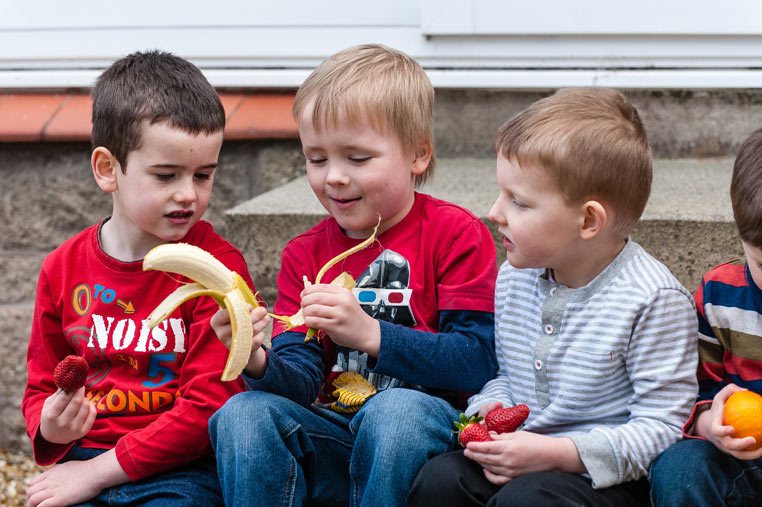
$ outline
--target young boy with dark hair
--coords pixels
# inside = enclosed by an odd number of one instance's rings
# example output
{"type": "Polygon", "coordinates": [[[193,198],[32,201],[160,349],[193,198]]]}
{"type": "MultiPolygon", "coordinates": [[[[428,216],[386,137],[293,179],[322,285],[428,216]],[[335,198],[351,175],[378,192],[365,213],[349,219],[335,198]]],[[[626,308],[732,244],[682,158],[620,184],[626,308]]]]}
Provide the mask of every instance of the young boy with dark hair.
{"type": "MultiPolygon", "coordinates": [[[[209,423],[226,504],[232,505],[402,505],[418,469],[433,456],[453,448],[456,436],[451,432],[459,392],[476,392],[495,373],[493,299],[496,270],[494,239],[477,217],[460,207],[414,191],[433,169],[432,115],[434,91],[422,67],[409,56],[378,44],[353,47],[329,57],[309,76],[296,95],[294,108],[312,190],[331,216],[289,242],[283,253],[274,314],[291,315],[302,309],[306,325],[289,330],[276,323],[272,351],[263,350],[256,341],[245,374],[250,391],[231,398],[209,423]],[[328,260],[369,238],[378,224],[375,241],[328,270],[324,278],[328,282],[345,270],[358,282],[354,291],[321,282],[305,288],[304,275],[311,283],[328,260]],[[322,339],[305,342],[307,327],[321,330],[322,339]]],[[[218,323],[222,327],[227,312],[221,311],[218,323]]],[[[228,333],[216,327],[219,337],[228,333]]]]}
{"type": "Polygon", "coordinates": [[[241,253],[212,230],[210,223],[200,220],[208,206],[223,136],[225,114],[218,96],[199,69],[184,59],[160,51],[134,53],[117,61],[100,76],[93,91],[92,170],[98,187],[113,196],[113,214],[65,242],[45,258],[38,281],[32,330],[28,352],[28,383],[21,405],[37,463],[53,466],[33,479],[27,494],[29,506],[104,502],[113,505],[222,505],[222,499],[207,429],[208,419],[229,397],[245,388],[241,380],[227,383],[219,380],[228,354],[208,323],[218,307],[211,298],[192,299],[152,330],[147,329],[147,315],[184,280],[159,271],[142,271],[142,257],[152,248],[163,243],[183,241],[207,250],[253,285],[241,253]],[[82,356],[89,365],[85,387],[69,392],[54,386],[53,368],[67,355],[82,356]]]}
{"type": "Polygon", "coordinates": [[[515,432],[491,435],[494,440],[468,443],[466,449],[436,457],[421,469],[408,499],[408,506],[501,506],[580,505],[641,506],[648,503],[647,471],[653,458],[677,439],[696,392],[696,323],[691,295],[662,265],[628,237],[649,197],[652,174],[651,150],[638,112],[619,91],[601,88],[560,89],[556,94],[538,101],[503,125],[496,135],[498,196],[488,215],[503,236],[508,256],[498,275],[495,304],[498,375],[470,400],[467,415],[485,415],[495,407],[525,404],[531,409],[523,427],[515,432]]]}
{"type": "Polygon", "coordinates": [[[719,265],[705,274],[694,296],[698,311],[699,333],[698,397],[690,418],[684,427],[685,439],[670,447],[656,459],[651,471],[652,503],[658,506],[679,506],[758,505],[762,500],[762,449],[749,449],[756,443],[753,437],[733,438],[734,427],[724,424],[723,414],[726,401],[736,391],[749,390],[762,395],[762,264],[762,128],[751,134],[742,144],[734,164],[730,190],[731,203],[745,258],[719,265]]]}

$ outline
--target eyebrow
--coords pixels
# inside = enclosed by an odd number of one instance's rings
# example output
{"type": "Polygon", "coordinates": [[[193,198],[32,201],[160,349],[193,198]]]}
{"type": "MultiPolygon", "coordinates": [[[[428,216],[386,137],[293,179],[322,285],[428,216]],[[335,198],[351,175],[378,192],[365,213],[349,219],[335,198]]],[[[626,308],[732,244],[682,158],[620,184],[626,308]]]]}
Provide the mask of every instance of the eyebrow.
{"type": "MultiPolygon", "coordinates": [[[[173,169],[186,167],[181,165],[175,164],[153,164],[150,167],[156,168],[173,169]]],[[[213,163],[209,164],[201,165],[200,169],[215,169],[218,165],[218,163],[213,163]]]]}

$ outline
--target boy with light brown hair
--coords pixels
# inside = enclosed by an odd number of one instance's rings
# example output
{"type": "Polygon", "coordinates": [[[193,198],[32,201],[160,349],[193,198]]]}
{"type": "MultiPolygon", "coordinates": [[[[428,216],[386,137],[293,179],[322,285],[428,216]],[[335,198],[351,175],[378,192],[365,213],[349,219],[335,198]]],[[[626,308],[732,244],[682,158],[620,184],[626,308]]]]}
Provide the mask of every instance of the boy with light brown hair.
{"type": "MultiPolygon", "coordinates": [[[[460,207],[414,191],[433,169],[432,111],[435,92],[421,66],[406,54],[378,44],[352,47],[327,59],[309,76],[297,93],[294,106],[311,189],[331,216],[289,242],[283,252],[274,314],[291,315],[302,309],[306,325],[289,330],[276,323],[270,352],[256,341],[244,376],[250,390],[231,399],[209,422],[226,503],[230,505],[402,505],[417,471],[431,457],[455,447],[450,421],[457,417],[460,392],[477,392],[495,373],[493,299],[496,270],[494,242],[489,232],[477,217],[460,207]],[[314,283],[317,273],[331,258],[369,238],[378,224],[375,241],[329,270],[323,279],[332,280],[344,270],[358,283],[354,291],[320,282],[306,288],[303,276],[314,283]],[[322,339],[305,342],[307,327],[321,330],[322,339]]],[[[230,336],[226,311],[212,319],[219,336],[230,336]]]]}
{"type": "Polygon", "coordinates": [[[584,505],[639,506],[648,503],[647,471],[653,458],[677,439],[696,392],[696,324],[691,295],[662,265],[628,237],[649,197],[652,174],[651,150],[638,112],[619,91],[603,88],[564,89],[537,102],[504,124],[496,135],[498,196],[488,215],[504,238],[507,258],[498,275],[495,304],[498,375],[470,400],[467,415],[485,415],[495,407],[525,404],[531,411],[520,431],[491,435],[493,440],[468,443],[466,449],[435,457],[420,472],[408,499],[408,505],[584,505]]]}

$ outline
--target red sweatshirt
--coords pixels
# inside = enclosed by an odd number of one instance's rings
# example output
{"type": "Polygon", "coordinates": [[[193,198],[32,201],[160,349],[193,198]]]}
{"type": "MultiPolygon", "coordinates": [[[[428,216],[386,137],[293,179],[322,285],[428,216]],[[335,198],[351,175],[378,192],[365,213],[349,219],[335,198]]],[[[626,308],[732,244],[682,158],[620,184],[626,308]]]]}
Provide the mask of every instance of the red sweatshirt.
{"type": "MultiPolygon", "coordinates": [[[[213,299],[206,297],[191,299],[151,331],[146,326],[147,315],[186,278],[158,271],[142,271],[142,261],[122,262],[109,257],[98,245],[98,225],[89,228],[65,242],[44,259],[38,282],[32,331],[27,355],[28,381],[21,407],[37,463],[44,465],[55,463],[74,445],[105,449],[116,448],[116,457],[130,479],[136,480],[185,464],[211,452],[207,419],[231,396],[243,390],[243,381],[221,382],[220,377],[227,358],[227,350],[217,338],[208,321],[218,308],[213,299]],[[66,445],[47,442],[39,432],[42,404],[56,389],[51,374],[59,361],[69,354],[81,355],[88,361],[89,369],[86,385],[86,397],[97,407],[97,417],[92,428],[84,438],[66,445]]],[[[241,275],[254,288],[242,253],[214,232],[209,222],[199,221],[181,241],[206,249],[227,266],[241,275]]]]}

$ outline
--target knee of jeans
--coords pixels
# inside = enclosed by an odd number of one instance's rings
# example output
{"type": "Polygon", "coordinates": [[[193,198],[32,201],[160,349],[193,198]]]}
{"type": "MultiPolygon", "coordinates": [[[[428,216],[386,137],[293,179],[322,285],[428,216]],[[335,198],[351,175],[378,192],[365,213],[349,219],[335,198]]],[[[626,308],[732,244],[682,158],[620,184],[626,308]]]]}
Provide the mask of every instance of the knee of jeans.
{"type": "Polygon", "coordinates": [[[232,397],[216,412],[212,416],[209,421],[209,429],[213,442],[217,435],[241,435],[246,433],[247,428],[251,431],[257,431],[267,419],[271,419],[270,410],[271,405],[270,400],[275,396],[269,393],[256,391],[250,391],[237,394],[232,397]]]}
{"type": "Polygon", "coordinates": [[[706,464],[713,461],[712,454],[719,451],[708,441],[696,439],[686,439],[677,442],[658,455],[653,462],[649,471],[649,479],[654,490],[663,486],[672,487],[677,482],[682,482],[686,480],[700,480],[700,477],[706,474],[711,475],[710,467],[706,464]]]}
{"type": "Polygon", "coordinates": [[[449,441],[452,435],[451,429],[442,415],[440,403],[447,403],[424,393],[410,389],[394,388],[383,391],[369,400],[352,421],[350,425],[356,436],[361,432],[378,443],[388,442],[395,447],[400,447],[399,442],[406,442],[407,448],[417,445],[427,447],[431,445],[432,439],[449,441]]]}

